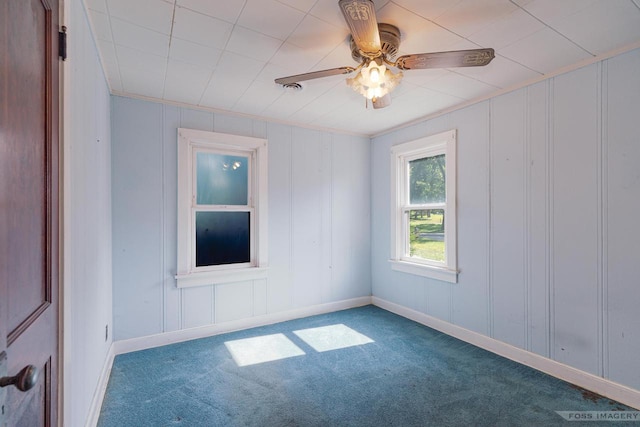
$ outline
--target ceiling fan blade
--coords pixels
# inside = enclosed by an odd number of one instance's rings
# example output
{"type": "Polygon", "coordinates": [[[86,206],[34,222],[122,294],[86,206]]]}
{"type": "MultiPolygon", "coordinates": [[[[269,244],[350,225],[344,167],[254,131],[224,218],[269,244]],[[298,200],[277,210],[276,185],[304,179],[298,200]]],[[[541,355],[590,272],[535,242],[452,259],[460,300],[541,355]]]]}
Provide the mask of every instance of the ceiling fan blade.
{"type": "Polygon", "coordinates": [[[356,70],[354,68],[346,66],[345,67],[341,67],[318,71],[317,71],[275,79],[275,83],[283,85],[291,84],[299,82],[313,79],[326,77],[343,74],[348,74],[356,70]]]}
{"type": "Polygon", "coordinates": [[[381,43],[375,11],[375,6],[372,0],[339,0],[339,5],[352,36],[356,45],[362,52],[374,54],[381,50],[381,43]]]}
{"type": "Polygon", "coordinates": [[[402,56],[397,59],[395,66],[403,70],[459,67],[482,66],[488,65],[495,56],[494,49],[490,48],[454,51],[414,54],[402,56]]]}
{"type": "Polygon", "coordinates": [[[379,98],[376,98],[376,99],[372,101],[373,107],[374,109],[378,109],[386,107],[390,105],[391,103],[391,98],[390,94],[386,93],[383,97],[379,98]]]}

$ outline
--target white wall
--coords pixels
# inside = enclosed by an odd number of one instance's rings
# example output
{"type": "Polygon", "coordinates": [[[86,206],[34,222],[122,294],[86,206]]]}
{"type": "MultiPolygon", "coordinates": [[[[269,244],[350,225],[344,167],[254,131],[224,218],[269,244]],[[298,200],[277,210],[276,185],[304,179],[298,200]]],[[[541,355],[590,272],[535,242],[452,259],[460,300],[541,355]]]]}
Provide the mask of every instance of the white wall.
{"type": "Polygon", "coordinates": [[[63,160],[63,241],[64,247],[63,304],[64,426],[84,426],[112,340],[111,335],[112,311],[111,244],[110,97],[83,5],[80,0],[65,1],[65,24],[68,28],[68,58],[64,66],[65,74],[63,160]],[[105,339],[105,328],[108,324],[110,336],[105,339]]]}
{"type": "Polygon", "coordinates": [[[640,229],[637,218],[640,207],[640,59],[639,49],[374,139],[372,147],[372,256],[372,290],[373,295],[619,383],[640,390],[640,285],[640,229]],[[389,150],[392,145],[451,129],[458,129],[458,240],[459,284],[450,284],[392,271],[388,262],[390,245],[389,150]]]}
{"type": "Polygon", "coordinates": [[[368,138],[345,136],[266,122],[247,118],[171,106],[114,96],[112,101],[113,272],[114,338],[119,340],[208,325],[370,295],[370,142],[368,138]],[[177,289],[175,284],[176,262],[176,224],[177,131],[179,127],[267,138],[269,146],[269,277],[265,280],[177,289]]]}

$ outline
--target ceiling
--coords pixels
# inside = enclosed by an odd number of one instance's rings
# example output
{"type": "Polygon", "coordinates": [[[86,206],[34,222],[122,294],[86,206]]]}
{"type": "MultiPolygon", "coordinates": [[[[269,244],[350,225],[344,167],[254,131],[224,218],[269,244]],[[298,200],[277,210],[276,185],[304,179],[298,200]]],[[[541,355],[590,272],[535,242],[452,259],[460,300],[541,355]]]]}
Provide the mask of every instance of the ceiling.
{"type": "Polygon", "coordinates": [[[346,76],[336,76],[303,82],[301,91],[286,90],[273,82],[274,78],[329,68],[358,65],[352,60],[349,45],[349,32],[336,0],[85,0],[111,93],[167,101],[222,111],[229,111],[302,126],[366,135],[373,135],[448,109],[496,94],[618,50],[640,47],[640,0],[374,0],[378,21],[399,26],[402,37],[398,55],[416,53],[493,47],[497,56],[487,67],[477,67],[405,71],[403,80],[392,94],[392,105],[376,111],[345,83],[346,76]]]}

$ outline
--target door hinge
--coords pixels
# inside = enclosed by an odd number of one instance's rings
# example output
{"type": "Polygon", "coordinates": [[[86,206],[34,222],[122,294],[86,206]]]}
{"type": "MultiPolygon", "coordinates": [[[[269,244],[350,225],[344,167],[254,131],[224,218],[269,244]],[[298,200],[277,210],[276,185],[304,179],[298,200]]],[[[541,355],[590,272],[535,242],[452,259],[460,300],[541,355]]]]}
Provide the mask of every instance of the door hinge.
{"type": "Polygon", "coordinates": [[[62,25],[61,30],[59,33],[58,43],[59,51],[59,57],[64,61],[66,60],[67,56],[67,37],[66,33],[67,27],[62,25]]]}

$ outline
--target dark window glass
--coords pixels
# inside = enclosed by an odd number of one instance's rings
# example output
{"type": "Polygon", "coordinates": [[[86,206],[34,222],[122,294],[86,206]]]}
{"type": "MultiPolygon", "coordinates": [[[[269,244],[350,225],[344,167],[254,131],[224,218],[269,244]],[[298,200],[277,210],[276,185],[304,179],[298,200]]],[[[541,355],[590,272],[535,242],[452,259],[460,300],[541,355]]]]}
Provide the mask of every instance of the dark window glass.
{"type": "Polygon", "coordinates": [[[250,262],[250,212],[196,212],[196,267],[250,262]]]}

